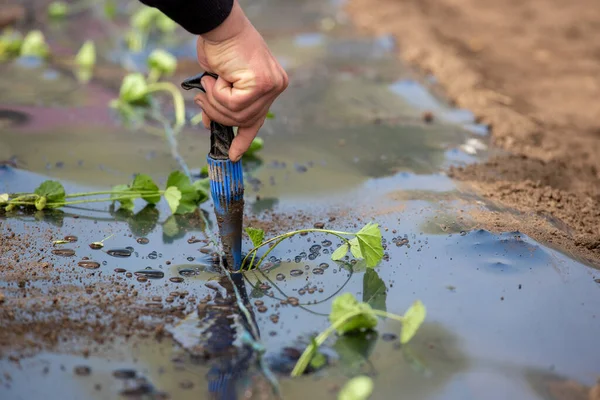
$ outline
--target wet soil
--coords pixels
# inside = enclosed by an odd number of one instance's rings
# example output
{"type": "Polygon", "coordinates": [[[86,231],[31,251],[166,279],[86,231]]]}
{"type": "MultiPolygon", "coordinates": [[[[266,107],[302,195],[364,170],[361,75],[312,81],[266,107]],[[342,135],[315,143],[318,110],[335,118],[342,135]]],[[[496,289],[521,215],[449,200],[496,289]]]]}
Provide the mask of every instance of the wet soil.
{"type": "MultiPolygon", "coordinates": [[[[466,183],[462,190],[473,190],[502,206],[518,210],[536,225],[516,224],[519,228],[538,239],[600,263],[600,101],[600,47],[595,39],[600,33],[600,9],[595,1],[571,2],[567,0],[551,0],[482,2],[475,0],[382,0],[375,8],[369,0],[351,0],[346,8],[357,25],[377,34],[394,34],[401,57],[424,72],[433,74],[446,94],[459,106],[472,110],[481,122],[490,125],[494,144],[511,152],[479,164],[450,168],[449,175],[466,183]],[[557,230],[545,223],[548,217],[557,230]]],[[[494,219],[482,219],[483,225],[494,226],[494,219]]]]}

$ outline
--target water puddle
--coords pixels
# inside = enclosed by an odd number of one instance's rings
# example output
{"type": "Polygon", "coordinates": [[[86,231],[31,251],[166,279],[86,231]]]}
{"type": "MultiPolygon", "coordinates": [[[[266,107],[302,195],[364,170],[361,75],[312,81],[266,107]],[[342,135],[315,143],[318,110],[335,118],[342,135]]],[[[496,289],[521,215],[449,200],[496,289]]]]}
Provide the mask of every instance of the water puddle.
{"type": "MultiPolygon", "coordinates": [[[[435,399],[555,399],[552,389],[573,381],[593,386],[600,367],[594,347],[600,327],[596,314],[600,293],[596,271],[515,231],[497,234],[475,229],[470,210],[483,203],[459,192],[442,171],[450,164],[468,163],[488,157],[487,127],[477,125],[469,111],[452,109],[398,64],[389,38],[363,38],[356,33],[333,2],[260,0],[247,5],[247,11],[289,71],[292,84],[273,108],[276,118],[267,122],[261,132],[266,144],[258,159],[247,161],[247,223],[274,232],[316,226],[355,231],[371,219],[382,225],[386,254],[380,267],[371,269],[349,258],[335,263],[330,257],[340,241],[324,234],[299,235],[279,245],[259,271],[249,272],[236,284],[252,315],[237,312],[229,284],[217,272],[218,259],[203,232],[217,229],[210,202],[194,215],[171,216],[166,203],[123,211],[107,205],[79,206],[0,218],[1,235],[19,235],[19,244],[0,256],[2,297],[23,301],[13,311],[12,328],[36,327],[27,337],[26,358],[0,358],[0,399],[70,396],[74,398],[206,398],[209,392],[220,398],[246,398],[270,392],[269,374],[252,358],[259,352],[277,379],[285,399],[333,398],[350,375],[367,374],[375,380],[373,399],[404,398],[435,399]],[[298,379],[286,378],[312,336],[327,327],[332,298],[346,291],[382,310],[400,314],[417,298],[429,309],[425,325],[409,345],[400,346],[398,324],[385,319],[376,333],[330,338],[323,347],[328,367],[298,379]],[[37,345],[36,329],[47,333],[46,319],[59,318],[51,352],[37,345]],[[241,347],[249,318],[257,324],[262,348],[241,347]],[[113,314],[116,322],[108,328],[120,339],[104,343],[100,326],[113,314]],[[99,321],[90,332],[72,321],[99,321]]],[[[60,66],[38,66],[33,81],[30,68],[16,63],[1,64],[0,91],[0,161],[14,161],[0,164],[0,193],[29,191],[49,177],[62,180],[68,193],[104,189],[130,180],[132,173],[145,172],[163,184],[170,170],[179,168],[159,130],[144,127],[134,131],[116,124],[105,105],[117,92],[121,69],[107,63],[99,79],[83,87],[60,66]]],[[[195,172],[205,164],[209,135],[201,128],[186,128],[178,138],[180,154],[195,172]]],[[[63,46],[77,48],[67,34],[72,27],[54,28],[57,39],[63,46]]],[[[126,56],[106,38],[101,47],[114,61],[126,56]]],[[[174,52],[192,57],[193,41],[184,39],[173,46],[174,52]]],[[[76,24],[96,19],[86,13],[76,24]]]]}

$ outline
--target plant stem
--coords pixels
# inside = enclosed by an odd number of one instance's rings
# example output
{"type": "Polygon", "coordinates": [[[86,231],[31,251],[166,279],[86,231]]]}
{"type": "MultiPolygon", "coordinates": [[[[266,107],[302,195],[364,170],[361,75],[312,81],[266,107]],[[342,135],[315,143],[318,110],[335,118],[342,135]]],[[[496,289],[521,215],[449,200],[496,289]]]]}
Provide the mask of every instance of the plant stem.
{"type": "MultiPolygon", "coordinates": [[[[156,191],[137,191],[128,190],[126,191],[105,191],[89,192],[77,193],[65,195],[65,198],[85,197],[90,196],[110,194],[121,194],[125,195],[136,194],[142,195],[149,194],[155,194],[156,191]]],[[[163,190],[158,191],[161,195],[165,192],[163,190]]]]}
{"type": "MultiPolygon", "coordinates": [[[[271,247],[267,253],[268,254],[275,247],[284,239],[288,238],[297,234],[313,232],[319,232],[331,234],[338,237],[348,244],[349,240],[342,235],[355,235],[355,233],[346,232],[329,230],[313,228],[308,228],[289,232],[274,237],[264,242],[250,250],[250,251],[243,260],[242,265],[246,265],[247,259],[251,253],[252,254],[262,247],[273,242],[277,241],[276,246],[271,247]]],[[[264,257],[259,261],[259,266],[264,257]]]]}
{"type": "Polygon", "coordinates": [[[372,309],[372,312],[376,315],[383,317],[386,317],[397,321],[402,322],[404,321],[404,317],[400,316],[380,310],[374,309],[372,309]]]}
{"type": "MultiPolygon", "coordinates": [[[[319,346],[323,344],[329,335],[351,318],[352,318],[362,313],[359,311],[350,313],[339,319],[333,324],[332,324],[324,331],[319,334],[315,339],[315,343],[319,346]]],[[[305,350],[297,362],[294,368],[291,373],[291,377],[296,377],[301,376],[310,362],[313,350],[311,349],[315,346],[311,343],[305,350]]]]}
{"type": "Polygon", "coordinates": [[[159,91],[166,91],[170,93],[173,97],[175,113],[175,117],[176,121],[173,129],[177,131],[179,129],[185,124],[185,108],[184,101],[183,97],[180,92],[175,85],[169,82],[156,82],[154,83],[149,83],[147,91],[149,93],[159,91]]]}
{"type": "Polygon", "coordinates": [[[154,68],[153,68],[149,70],[147,81],[149,84],[153,84],[157,82],[159,80],[161,73],[158,69],[154,68]]]}

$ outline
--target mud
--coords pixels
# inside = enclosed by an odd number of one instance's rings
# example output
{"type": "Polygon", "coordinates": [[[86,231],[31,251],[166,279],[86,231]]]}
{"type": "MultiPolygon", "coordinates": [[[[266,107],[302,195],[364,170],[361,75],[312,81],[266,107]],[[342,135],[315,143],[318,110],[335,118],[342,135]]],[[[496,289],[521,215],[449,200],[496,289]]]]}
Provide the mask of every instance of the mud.
{"type": "MultiPolygon", "coordinates": [[[[499,156],[485,163],[450,169],[450,176],[467,183],[462,190],[473,190],[503,205],[521,211],[529,217],[548,217],[560,226],[561,234],[553,237],[554,244],[600,262],[600,146],[598,119],[600,115],[600,75],[599,48],[594,38],[600,34],[600,10],[594,0],[573,3],[567,0],[552,0],[480,2],[475,0],[383,0],[375,8],[369,0],[351,0],[347,6],[348,12],[359,26],[375,34],[394,34],[401,57],[423,72],[433,74],[443,90],[458,106],[472,110],[481,122],[490,125],[494,143],[513,154],[499,156]]],[[[554,235],[520,224],[535,238],[547,242],[554,235]]]]}

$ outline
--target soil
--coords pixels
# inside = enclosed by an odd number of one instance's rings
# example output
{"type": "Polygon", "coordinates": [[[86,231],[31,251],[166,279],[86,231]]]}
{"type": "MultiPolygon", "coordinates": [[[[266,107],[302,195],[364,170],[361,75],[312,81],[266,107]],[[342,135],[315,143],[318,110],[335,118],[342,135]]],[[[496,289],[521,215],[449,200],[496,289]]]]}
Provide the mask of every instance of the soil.
{"type": "MultiPolygon", "coordinates": [[[[483,2],[475,0],[381,0],[375,8],[370,0],[351,0],[346,8],[358,26],[376,34],[394,34],[401,57],[424,73],[433,73],[446,95],[459,107],[471,109],[480,121],[490,126],[494,144],[509,153],[495,157],[487,162],[449,170],[449,176],[465,183],[461,188],[475,191],[500,206],[516,210],[526,218],[515,227],[538,240],[583,256],[596,265],[600,264],[600,100],[600,43],[596,39],[600,34],[600,8],[595,0],[533,0],[525,2],[514,0],[483,2]]],[[[490,227],[497,225],[496,216],[480,214],[481,223],[490,227]]]]}
{"type": "Polygon", "coordinates": [[[72,257],[72,263],[60,262],[60,267],[51,255],[52,242],[60,233],[53,229],[32,228],[22,233],[17,233],[5,222],[0,222],[0,268],[3,285],[0,290],[0,358],[9,355],[16,360],[21,357],[43,349],[60,348],[63,342],[72,351],[81,351],[85,354],[90,352],[89,348],[74,349],[68,339],[74,337],[89,339],[87,344],[95,347],[112,341],[117,337],[145,337],[153,335],[160,339],[165,333],[164,327],[175,322],[196,307],[181,296],[180,302],[171,304],[153,300],[149,294],[152,284],[134,285],[135,277],[116,272],[106,275],[92,270],[82,277],[81,268],[76,265],[80,258],[72,257]],[[22,257],[29,252],[30,256],[22,257]]]}

